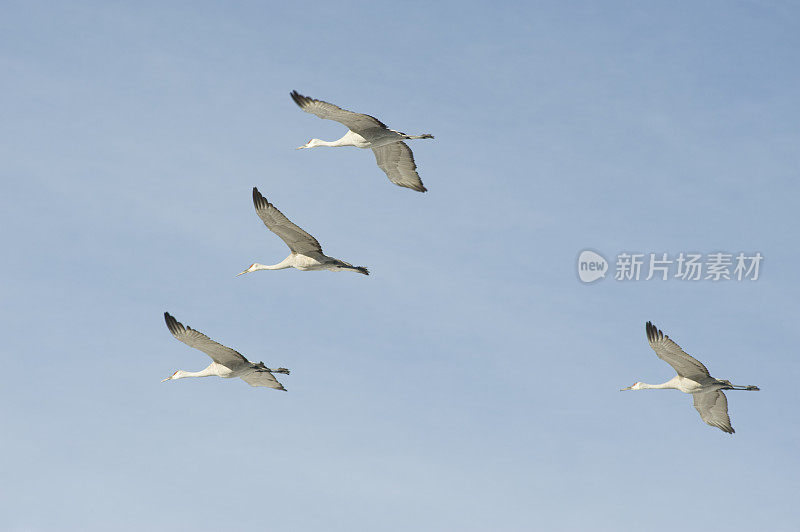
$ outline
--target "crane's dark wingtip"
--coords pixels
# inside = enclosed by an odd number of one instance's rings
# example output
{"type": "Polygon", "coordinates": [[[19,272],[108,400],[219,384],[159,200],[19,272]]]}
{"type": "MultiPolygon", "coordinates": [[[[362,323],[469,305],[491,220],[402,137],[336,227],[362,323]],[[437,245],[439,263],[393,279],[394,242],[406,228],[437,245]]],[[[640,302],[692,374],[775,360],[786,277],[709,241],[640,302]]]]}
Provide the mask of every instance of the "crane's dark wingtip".
{"type": "Polygon", "coordinates": [[[171,315],[167,312],[164,313],[165,322],[168,328],[173,335],[180,333],[184,329],[182,324],[179,322],[171,315]]]}
{"type": "Polygon", "coordinates": [[[291,97],[296,104],[302,108],[306,105],[310,99],[300,94],[294,89],[290,94],[291,97]]]}
{"type": "Polygon", "coordinates": [[[253,187],[253,202],[256,209],[264,209],[268,207],[269,203],[263,195],[258,191],[257,187],[253,187]]]}
{"type": "Polygon", "coordinates": [[[649,320],[646,324],[646,331],[647,337],[649,342],[653,342],[662,340],[665,336],[657,327],[652,324],[649,320]]]}

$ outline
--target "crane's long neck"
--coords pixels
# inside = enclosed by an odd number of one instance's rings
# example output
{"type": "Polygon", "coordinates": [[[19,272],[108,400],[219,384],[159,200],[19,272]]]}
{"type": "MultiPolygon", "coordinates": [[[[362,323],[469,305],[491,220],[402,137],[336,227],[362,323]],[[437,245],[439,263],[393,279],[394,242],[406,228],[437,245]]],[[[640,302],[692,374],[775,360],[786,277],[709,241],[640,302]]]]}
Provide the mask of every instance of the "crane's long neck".
{"type": "Polygon", "coordinates": [[[266,265],[258,263],[254,263],[245,270],[236,275],[237,276],[252,272],[259,270],[275,270],[284,269],[292,267],[293,263],[293,255],[291,255],[279,263],[274,265],[266,265]]]}
{"type": "Polygon", "coordinates": [[[256,263],[251,267],[251,271],[262,270],[277,270],[289,268],[292,266],[286,263],[286,259],[280,263],[272,265],[265,265],[256,263]]]}
{"type": "Polygon", "coordinates": [[[218,373],[214,369],[214,363],[202,370],[197,372],[192,372],[183,370],[179,370],[170,378],[177,379],[191,377],[201,377],[216,376],[218,373]]]}
{"type": "Polygon", "coordinates": [[[293,267],[294,261],[294,254],[290,254],[289,256],[279,263],[272,265],[266,265],[255,263],[250,267],[250,271],[261,270],[277,270],[289,268],[293,267]]]}
{"type": "Polygon", "coordinates": [[[320,139],[311,139],[307,145],[309,148],[321,146],[333,147],[348,146],[352,146],[355,144],[347,139],[347,134],[341,138],[337,140],[333,141],[327,141],[320,139]]]}
{"type": "Polygon", "coordinates": [[[642,382],[639,389],[677,389],[675,385],[671,381],[667,381],[667,382],[659,384],[650,384],[642,382]]]}

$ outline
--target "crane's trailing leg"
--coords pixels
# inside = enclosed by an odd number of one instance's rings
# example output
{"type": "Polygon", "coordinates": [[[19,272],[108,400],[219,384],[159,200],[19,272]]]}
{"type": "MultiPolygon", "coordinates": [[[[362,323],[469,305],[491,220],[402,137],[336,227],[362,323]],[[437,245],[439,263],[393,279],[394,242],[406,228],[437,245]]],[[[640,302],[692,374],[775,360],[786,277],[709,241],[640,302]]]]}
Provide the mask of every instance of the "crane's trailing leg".
{"type": "Polygon", "coordinates": [[[256,370],[262,372],[270,372],[275,373],[290,374],[290,370],[283,368],[272,369],[265,366],[264,362],[259,362],[256,366],[256,370]]]}
{"type": "Polygon", "coordinates": [[[404,138],[409,140],[414,139],[434,139],[434,136],[431,134],[424,134],[420,135],[404,135],[404,138]]]}
{"type": "Polygon", "coordinates": [[[756,391],[760,390],[758,386],[752,385],[734,385],[728,380],[723,380],[720,382],[724,383],[725,387],[723,389],[735,390],[756,391]]]}
{"type": "Polygon", "coordinates": [[[363,266],[353,266],[352,264],[336,259],[335,259],[326,264],[334,266],[334,272],[336,268],[341,270],[350,271],[356,272],[365,275],[369,275],[369,269],[363,266]]]}

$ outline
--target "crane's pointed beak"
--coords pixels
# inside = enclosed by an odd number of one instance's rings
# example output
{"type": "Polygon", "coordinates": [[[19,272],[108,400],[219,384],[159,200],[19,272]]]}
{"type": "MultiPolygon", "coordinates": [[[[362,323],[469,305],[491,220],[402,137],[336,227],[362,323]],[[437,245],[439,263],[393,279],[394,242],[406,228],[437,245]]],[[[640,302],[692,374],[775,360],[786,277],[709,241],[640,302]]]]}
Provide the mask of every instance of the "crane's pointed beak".
{"type": "Polygon", "coordinates": [[[308,146],[302,145],[304,146],[300,146],[296,148],[297,150],[306,148],[308,146]]]}
{"type": "Polygon", "coordinates": [[[160,381],[162,382],[162,383],[167,381],[172,379],[170,378],[172,377],[168,377],[160,381]]]}
{"type": "Polygon", "coordinates": [[[630,386],[622,389],[619,390],[622,391],[631,390],[633,387],[634,386],[630,386]]]}
{"type": "Polygon", "coordinates": [[[251,272],[256,270],[257,264],[258,263],[253,263],[245,270],[236,275],[237,276],[243,275],[243,274],[251,272]]]}

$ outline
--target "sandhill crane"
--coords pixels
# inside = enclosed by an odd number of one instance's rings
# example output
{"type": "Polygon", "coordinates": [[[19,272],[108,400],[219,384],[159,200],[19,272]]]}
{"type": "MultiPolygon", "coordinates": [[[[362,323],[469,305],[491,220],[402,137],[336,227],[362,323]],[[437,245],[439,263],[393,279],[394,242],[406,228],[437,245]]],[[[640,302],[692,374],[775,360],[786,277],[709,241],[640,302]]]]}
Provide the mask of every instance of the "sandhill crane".
{"type": "Polygon", "coordinates": [[[758,387],[753,385],[743,386],[733,385],[729,380],[721,380],[711,377],[707,368],[700,362],[685,352],[673,341],[648,321],[646,325],[646,333],[651,348],[656,352],[657,356],[673,367],[678,375],[664,383],[655,385],[638,382],[621,390],[662,389],[674,389],[693,395],[694,406],[704,422],[732,435],[735,432],[731,425],[727,410],[727,399],[722,390],[736,390],[759,391],[758,387]]]}
{"type": "Polygon", "coordinates": [[[324,119],[331,119],[341,123],[348,128],[348,132],[338,140],[330,142],[313,138],[306,144],[297,148],[298,149],[326,146],[334,147],[345,146],[354,146],[360,148],[371,148],[375,155],[377,164],[392,182],[400,186],[423,192],[427,191],[418,175],[412,151],[403,141],[413,139],[434,139],[432,134],[412,135],[389,129],[379,120],[369,115],[348,111],[330,103],[300,95],[297,91],[293,91],[290,96],[302,110],[324,119]]]}
{"type": "Polygon", "coordinates": [[[252,386],[261,386],[286,391],[282,384],[276,380],[273,373],[290,374],[289,370],[285,368],[270,369],[265,366],[263,362],[253,363],[236,351],[212,340],[202,333],[180,323],[166,311],[164,316],[168,328],[174,337],[189,346],[206,353],[213,361],[209,366],[198,372],[179,370],[160,382],[189,377],[197,377],[218,376],[224,378],[230,378],[239,377],[252,386]]]}
{"type": "Polygon", "coordinates": [[[246,270],[236,276],[259,270],[276,270],[290,268],[295,268],[303,271],[308,270],[352,271],[366,275],[370,275],[368,269],[362,266],[354,266],[346,262],[324,255],[320,244],[315,238],[289,220],[275,207],[262,196],[256,187],[253,187],[253,200],[256,212],[268,229],[280,237],[287,245],[291,251],[290,255],[280,263],[273,265],[253,264],[246,270]]]}

